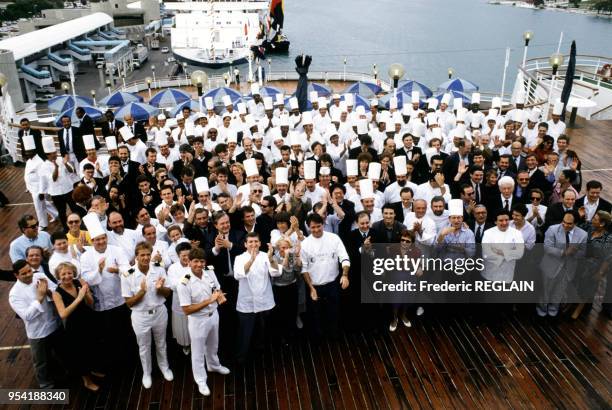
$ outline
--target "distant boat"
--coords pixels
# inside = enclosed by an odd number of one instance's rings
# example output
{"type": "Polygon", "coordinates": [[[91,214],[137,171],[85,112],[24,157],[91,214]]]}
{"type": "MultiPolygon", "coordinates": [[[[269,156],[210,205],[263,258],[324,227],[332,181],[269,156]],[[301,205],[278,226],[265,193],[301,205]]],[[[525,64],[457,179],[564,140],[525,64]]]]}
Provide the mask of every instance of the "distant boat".
{"type": "Polygon", "coordinates": [[[261,18],[269,7],[266,1],[245,1],[219,2],[211,1],[209,2],[174,2],[170,7],[178,12],[175,16],[175,26],[171,32],[171,43],[173,56],[178,60],[192,65],[206,67],[215,69],[245,63],[250,55],[252,46],[258,42],[262,35],[261,24],[261,18]]]}

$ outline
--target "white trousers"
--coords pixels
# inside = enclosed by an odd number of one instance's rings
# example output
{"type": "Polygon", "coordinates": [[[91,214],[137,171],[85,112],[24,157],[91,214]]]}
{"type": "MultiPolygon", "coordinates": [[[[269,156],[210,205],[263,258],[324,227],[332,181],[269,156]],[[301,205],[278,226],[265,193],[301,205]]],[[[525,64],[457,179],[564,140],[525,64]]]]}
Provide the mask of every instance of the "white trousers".
{"type": "Polygon", "coordinates": [[[219,316],[216,309],[211,317],[200,317],[188,316],[188,323],[189,333],[191,340],[191,351],[192,369],[194,380],[198,385],[205,384],[207,380],[207,374],[206,367],[213,369],[221,366],[218,356],[218,348],[219,316]]]}
{"type": "Polygon", "coordinates": [[[159,305],[152,314],[147,311],[132,311],[131,316],[132,326],[134,330],[139,348],[139,354],[143,370],[143,374],[150,375],[152,371],[151,340],[153,335],[156,349],[156,355],[159,368],[163,371],[169,369],[167,357],[166,336],[166,331],[168,319],[167,309],[164,305],[159,305]]]}
{"type": "Polygon", "coordinates": [[[53,204],[45,199],[41,200],[38,198],[38,194],[32,194],[33,203],[35,210],[37,218],[39,222],[41,228],[46,228],[48,225],[48,220],[47,213],[53,218],[57,218],[58,214],[57,210],[53,204]]]}

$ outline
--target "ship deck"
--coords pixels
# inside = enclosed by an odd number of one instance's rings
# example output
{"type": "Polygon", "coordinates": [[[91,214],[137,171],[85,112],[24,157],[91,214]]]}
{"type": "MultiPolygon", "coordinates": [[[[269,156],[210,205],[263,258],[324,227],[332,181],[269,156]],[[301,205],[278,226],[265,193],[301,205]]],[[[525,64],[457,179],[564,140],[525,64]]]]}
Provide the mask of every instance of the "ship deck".
{"type": "MultiPolygon", "coordinates": [[[[502,313],[496,326],[486,326],[468,314],[450,314],[450,308],[431,309],[409,329],[400,326],[395,333],[379,332],[344,333],[339,341],[314,345],[303,338],[287,347],[275,341],[244,370],[227,376],[212,375],[208,382],[213,395],[204,399],[198,392],[191,375],[190,363],[173,344],[169,344],[170,359],[175,376],[174,382],[163,382],[159,374],[154,374],[153,389],[145,390],[140,385],[141,369],[135,365],[121,377],[106,381],[98,394],[88,393],[76,380],[71,388],[70,404],[52,408],[79,409],[251,409],[255,408],[290,409],[306,408],[321,409],[339,408],[354,409],[387,408],[610,408],[612,404],[612,323],[597,313],[598,305],[588,314],[576,320],[563,319],[555,325],[534,320],[532,309],[526,309],[511,316],[502,313]]],[[[0,321],[5,324],[0,330],[0,378],[3,388],[35,388],[30,352],[22,323],[11,310],[7,302],[10,283],[0,281],[0,321]]],[[[612,198],[612,171],[608,138],[612,130],[612,121],[578,122],[583,128],[567,130],[572,139],[571,145],[580,155],[586,180],[597,178],[604,184],[604,197],[612,198]]],[[[13,203],[0,211],[0,268],[9,268],[8,248],[10,240],[17,236],[16,220],[22,215],[33,210],[30,196],[24,192],[23,168],[7,167],[0,169],[0,188],[13,203]]]]}

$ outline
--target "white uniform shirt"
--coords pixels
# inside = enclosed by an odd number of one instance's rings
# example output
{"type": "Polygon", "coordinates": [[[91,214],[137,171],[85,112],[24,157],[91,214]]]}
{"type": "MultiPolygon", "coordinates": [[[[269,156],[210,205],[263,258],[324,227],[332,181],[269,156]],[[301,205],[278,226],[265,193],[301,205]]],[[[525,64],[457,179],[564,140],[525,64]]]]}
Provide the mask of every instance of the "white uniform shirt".
{"type": "Polygon", "coordinates": [[[12,287],[9,293],[9,303],[11,307],[19,316],[23,320],[25,327],[28,339],[40,339],[48,336],[58,329],[60,324],[59,319],[55,314],[54,305],[48,296],[45,296],[42,303],[38,302],[36,288],[40,279],[47,280],[49,290],[55,290],[55,284],[48,279],[43,272],[34,272],[32,283],[28,285],[18,280],[12,287]]]}
{"type": "Polygon", "coordinates": [[[130,307],[134,311],[144,312],[155,309],[164,305],[165,297],[156,290],[156,282],[161,278],[166,279],[166,272],[162,267],[158,267],[151,264],[147,274],[142,273],[137,264],[121,274],[121,294],[123,298],[128,298],[133,296],[139,292],[141,288],[141,283],[145,278],[146,282],[146,292],[140,301],[136,304],[130,307]]]}
{"type": "Polygon", "coordinates": [[[503,233],[496,227],[492,227],[484,232],[482,239],[482,251],[485,262],[485,268],[481,275],[486,279],[494,281],[512,282],[514,275],[515,262],[522,257],[524,250],[524,240],[521,232],[509,226],[503,233]],[[502,255],[498,255],[495,250],[502,252],[502,255]]]}
{"type": "Polygon", "coordinates": [[[407,229],[412,230],[414,229],[414,223],[418,221],[421,223],[422,233],[415,232],[417,241],[422,244],[429,245],[433,244],[436,237],[436,225],[434,221],[426,215],[422,218],[417,218],[414,212],[410,212],[405,216],[404,223],[407,229]]]}
{"type": "Polygon", "coordinates": [[[135,145],[125,144],[130,152],[130,159],[139,163],[143,165],[146,161],[146,151],[147,147],[139,138],[135,145]]]}
{"type": "Polygon", "coordinates": [[[54,251],[50,258],[48,264],[49,270],[53,276],[55,274],[55,270],[60,263],[67,262],[72,264],[76,267],[77,271],[77,278],[79,277],[81,269],[80,262],[78,259],[74,259],[70,250],[65,253],[59,253],[58,251],[54,251]]]}
{"type": "Polygon", "coordinates": [[[312,206],[321,201],[326,194],[327,191],[323,188],[316,184],[313,191],[310,191],[307,187],[305,190],[304,196],[305,198],[310,199],[312,206]]]}
{"type": "Polygon", "coordinates": [[[121,248],[125,253],[126,256],[131,260],[135,257],[134,253],[135,247],[139,240],[140,234],[139,236],[135,230],[125,228],[123,234],[118,234],[110,230],[107,234],[108,240],[108,244],[121,248]]]}
{"type": "Polygon", "coordinates": [[[335,280],[339,274],[338,263],[340,263],[344,266],[350,266],[350,261],[346,250],[338,235],[324,231],[320,238],[315,238],[312,234],[302,241],[300,255],[302,262],[302,273],[308,272],[313,285],[324,285],[335,280]]]}
{"type": "Polygon", "coordinates": [[[81,256],[81,278],[85,280],[92,288],[95,300],[94,307],[95,311],[104,311],[112,309],[126,303],[121,295],[121,281],[120,276],[122,272],[130,269],[129,261],[123,250],[115,246],[107,245],[106,249],[102,254],[92,247],[81,256]],[[101,274],[99,271],[99,261],[105,257],[105,267],[101,274]],[[117,267],[120,273],[112,273],[107,270],[110,267],[117,267]]]}
{"type": "Polygon", "coordinates": [[[439,187],[433,188],[429,182],[426,182],[418,185],[417,189],[414,194],[414,199],[424,199],[427,203],[427,208],[431,210],[431,199],[435,196],[443,196],[446,204],[452,199],[449,187],[447,184],[444,184],[445,191],[444,195],[441,194],[441,190],[439,187]]]}
{"type": "MultiPolygon", "coordinates": [[[[220,290],[220,286],[214,271],[207,269],[203,269],[201,279],[191,272],[184,276],[177,287],[177,291],[181,308],[182,307],[200,303],[211,297],[214,290],[220,290]]],[[[189,315],[189,320],[196,318],[209,317],[218,307],[218,302],[213,302],[202,309],[189,315]]]]}
{"type": "Polygon", "coordinates": [[[185,266],[181,265],[180,261],[169,266],[167,273],[166,286],[173,290],[172,305],[172,311],[177,314],[181,315],[185,315],[181,307],[177,290],[180,285],[180,281],[185,277],[185,275],[191,272],[189,265],[185,266]]]}
{"type": "Polygon", "coordinates": [[[270,276],[275,277],[280,276],[281,272],[271,266],[267,254],[261,250],[256,257],[248,272],[245,272],[245,265],[251,258],[250,253],[245,252],[237,256],[234,263],[234,277],[239,283],[239,289],[236,308],[237,312],[248,313],[256,313],[272,309],[275,305],[270,276]]]}
{"type": "Polygon", "coordinates": [[[53,173],[55,170],[55,166],[51,161],[47,160],[40,166],[38,171],[40,180],[40,184],[39,188],[41,193],[46,193],[52,196],[56,196],[63,195],[72,191],[73,187],[72,177],[73,173],[69,173],[64,164],[62,158],[58,156],[55,161],[58,166],[58,176],[57,180],[53,181],[53,173]]]}
{"type": "Polygon", "coordinates": [[[39,169],[44,162],[38,155],[34,155],[31,159],[27,160],[24,173],[24,177],[26,188],[34,197],[40,193],[40,182],[39,169]]]}

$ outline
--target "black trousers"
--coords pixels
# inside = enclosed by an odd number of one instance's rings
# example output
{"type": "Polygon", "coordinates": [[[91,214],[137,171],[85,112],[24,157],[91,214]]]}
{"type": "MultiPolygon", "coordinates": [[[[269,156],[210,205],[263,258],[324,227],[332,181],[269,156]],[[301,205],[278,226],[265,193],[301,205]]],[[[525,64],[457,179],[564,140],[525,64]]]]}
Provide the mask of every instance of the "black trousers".
{"type": "Polygon", "coordinates": [[[63,330],[60,328],[51,334],[43,338],[29,340],[36,378],[41,389],[50,389],[56,387],[54,371],[59,369],[58,360],[63,357],[62,346],[64,342],[63,337],[63,330]]]}
{"type": "Polygon", "coordinates": [[[94,370],[105,372],[114,368],[127,367],[137,356],[137,345],[131,322],[131,310],[124,304],[112,309],[96,312],[98,326],[99,331],[97,335],[98,343],[102,348],[99,354],[101,359],[94,364],[102,364],[94,370]]]}
{"type": "Polygon", "coordinates": [[[321,338],[325,333],[333,338],[338,337],[339,308],[340,292],[340,286],[338,280],[336,280],[324,285],[314,286],[317,292],[318,299],[314,302],[310,296],[309,288],[307,291],[307,310],[310,328],[312,335],[316,338],[321,338]]]}
{"type": "Polygon", "coordinates": [[[279,336],[286,337],[294,335],[296,331],[296,319],[298,311],[298,291],[297,282],[292,284],[284,286],[273,286],[274,299],[276,304],[272,314],[273,325],[275,334],[279,336]]]}
{"type": "Polygon", "coordinates": [[[264,312],[248,313],[237,312],[239,325],[238,332],[238,337],[236,340],[236,360],[238,364],[245,363],[250,347],[253,334],[255,334],[255,345],[257,349],[263,348],[266,336],[267,323],[270,311],[262,311],[264,312]]]}
{"type": "Polygon", "coordinates": [[[66,206],[68,205],[73,212],[75,211],[76,205],[72,198],[72,191],[63,195],[51,196],[52,200],[58,212],[58,216],[64,228],[67,229],[68,227],[66,222],[67,218],[66,206]]]}

